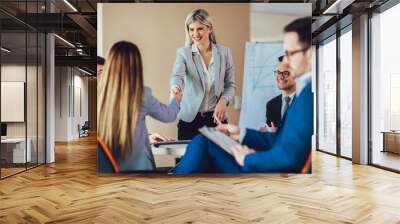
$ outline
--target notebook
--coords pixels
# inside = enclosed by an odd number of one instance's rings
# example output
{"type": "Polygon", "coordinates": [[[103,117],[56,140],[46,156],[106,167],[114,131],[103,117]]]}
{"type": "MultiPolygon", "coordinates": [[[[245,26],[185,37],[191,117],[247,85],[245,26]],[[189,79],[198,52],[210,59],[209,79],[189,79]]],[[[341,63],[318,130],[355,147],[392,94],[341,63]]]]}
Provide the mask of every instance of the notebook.
{"type": "Polygon", "coordinates": [[[200,128],[199,131],[201,133],[206,137],[212,141],[219,146],[228,153],[232,155],[233,155],[233,153],[232,148],[240,144],[229,137],[223,133],[219,131],[218,131],[214,128],[203,126],[205,127],[200,128]]]}

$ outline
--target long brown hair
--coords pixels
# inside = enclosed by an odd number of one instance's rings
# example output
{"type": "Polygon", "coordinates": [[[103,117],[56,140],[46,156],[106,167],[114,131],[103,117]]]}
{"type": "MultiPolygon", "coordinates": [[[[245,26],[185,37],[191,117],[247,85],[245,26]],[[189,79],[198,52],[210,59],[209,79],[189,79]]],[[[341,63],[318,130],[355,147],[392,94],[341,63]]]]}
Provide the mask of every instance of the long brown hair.
{"type": "Polygon", "coordinates": [[[132,152],[136,130],[136,124],[143,100],[144,89],[142,61],[140,52],[138,48],[135,44],[125,41],[119,41],[112,46],[107,57],[103,73],[99,83],[98,90],[98,134],[112,151],[114,154],[119,155],[123,158],[132,152]]]}

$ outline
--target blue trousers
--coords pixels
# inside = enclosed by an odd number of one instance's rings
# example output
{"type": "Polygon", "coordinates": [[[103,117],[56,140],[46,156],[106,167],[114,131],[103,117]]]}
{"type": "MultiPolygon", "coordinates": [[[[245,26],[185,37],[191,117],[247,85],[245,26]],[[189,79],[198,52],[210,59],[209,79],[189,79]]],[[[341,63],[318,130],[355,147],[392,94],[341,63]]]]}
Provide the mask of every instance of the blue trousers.
{"type": "Polygon", "coordinates": [[[207,138],[200,134],[193,139],[187,147],[185,154],[181,160],[174,169],[174,173],[179,174],[204,173],[230,173],[235,174],[243,172],[241,167],[236,161],[233,156],[229,154],[207,138]]]}

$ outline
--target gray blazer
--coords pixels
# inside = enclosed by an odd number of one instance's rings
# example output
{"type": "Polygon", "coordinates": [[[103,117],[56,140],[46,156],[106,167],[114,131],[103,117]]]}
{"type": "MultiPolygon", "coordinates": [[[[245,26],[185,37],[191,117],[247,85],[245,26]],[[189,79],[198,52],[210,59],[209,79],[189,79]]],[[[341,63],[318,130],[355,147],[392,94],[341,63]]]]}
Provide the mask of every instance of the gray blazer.
{"type": "Polygon", "coordinates": [[[119,167],[121,171],[130,171],[149,170],[153,170],[155,166],[154,158],[151,150],[151,146],[148,137],[148,132],[145,121],[145,117],[148,115],[157,120],[164,122],[171,122],[175,121],[180,108],[178,103],[173,97],[167,106],[159,102],[151,93],[151,89],[146,87],[145,90],[145,95],[144,102],[141,108],[136,126],[136,132],[134,140],[134,144],[132,154],[123,160],[119,160],[117,159],[119,167]]]}
{"type": "MultiPolygon", "coordinates": [[[[205,95],[205,76],[200,54],[192,53],[192,46],[187,46],[178,49],[175,64],[174,63],[172,78],[170,82],[170,86],[179,86],[183,91],[183,98],[181,104],[181,109],[178,115],[178,118],[186,122],[192,122],[199,111],[200,106],[205,95]]],[[[215,65],[215,95],[219,98],[222,96],[226,97],[229,103],[232,104],[234,98],[236,86],[235,81],[235,70],[232,55],[229,48],[216,44],[212,44],[212,52],[215,65]]]]}

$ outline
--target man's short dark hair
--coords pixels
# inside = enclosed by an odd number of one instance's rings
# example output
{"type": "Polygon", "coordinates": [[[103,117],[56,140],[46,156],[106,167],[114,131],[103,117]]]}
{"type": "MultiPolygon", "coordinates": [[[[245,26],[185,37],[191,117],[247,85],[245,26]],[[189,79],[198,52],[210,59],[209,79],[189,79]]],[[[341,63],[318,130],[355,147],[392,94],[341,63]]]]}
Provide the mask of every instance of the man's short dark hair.
{"type": "Polygon", "coordinates": [[[282,62],[284,57],[283,55],[279,57],[278,60],[280,62],[282,62]]]}
{"type": "Polygon", "coordinates": [[[103,57],[97,56],[97,64],[100,65],[104,65],[105,61],[105,59],[103,57]]]}
{"type": "Polygon", "coordinates": [[[311,33],[311,24],[312,22],[311,17],[305,17],[294,20],[283,28],[285,33],[292,32],[298,33],[299,41],[303,46],[304,48],[308,48],[311,47],[312,34],[311,33]]]}

